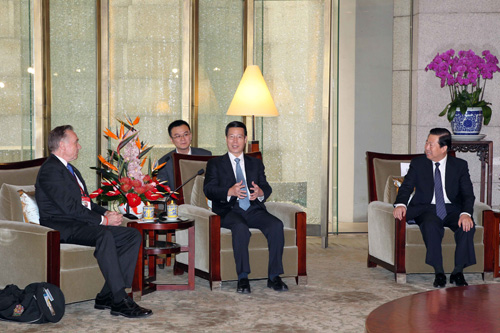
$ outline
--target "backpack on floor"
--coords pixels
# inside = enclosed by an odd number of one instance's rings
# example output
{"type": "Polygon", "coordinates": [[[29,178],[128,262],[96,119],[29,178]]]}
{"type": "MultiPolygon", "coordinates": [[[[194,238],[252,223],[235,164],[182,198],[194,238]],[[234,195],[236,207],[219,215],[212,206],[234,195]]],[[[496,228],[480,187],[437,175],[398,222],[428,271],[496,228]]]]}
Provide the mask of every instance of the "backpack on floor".
{"type": "Polygon", "coordinates": [[[63,317],[65,310],[65,301],[64,296],[60,288],[50,283],[41,282],[39,283],[30,283],[23,291],[15,285],[9,285],[4,289],[0,291],[0,319],[4,320],[20,322],[35,323],[39,324],[50,322],[57,322],[63,317]]]}

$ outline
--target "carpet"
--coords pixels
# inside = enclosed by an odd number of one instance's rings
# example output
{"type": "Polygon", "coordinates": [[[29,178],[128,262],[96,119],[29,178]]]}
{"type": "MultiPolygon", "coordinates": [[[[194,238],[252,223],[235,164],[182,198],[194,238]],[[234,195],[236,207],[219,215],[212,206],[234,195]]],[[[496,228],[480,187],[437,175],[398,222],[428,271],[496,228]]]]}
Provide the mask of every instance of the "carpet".
{"type": "MultiPolygon", "coordinates": [[[[360,332],[364,332],[365,319],[372,310],[385,303],[404,296],[433,289],[433,274],[408,275],[407,284],[396,284],[392,273],[380,267],[366,268],[367,244],[367,234],[362,234],[333,236],[329,237],[329,247],[324,250],[321,246],[321,239],[316,237],[307,237],[307,262],[308,284],[304,286],[296,286],[294,278],[284,278],[290,289],[286,292],[279,293],[267,288],[266,280],[251,281],[252,293],[248,295],[236,294],[236,281],[224,282],[221,291],[211,291],[207,281],[196,277],[196,289],[192,291],[166,291],[156,292],[143,296],[139,304],[154,311],[154,315],[144,319],[133,319],[111,316],[109,310],[101,311],[93,309],[94,301],[81,302],[67,305],[65,315],[59,323],[53,324],[35,325],[6,322],[0,322],[0,332],[143,332],[360,332]]],[[[466,274],[466,278],[470,285],[484,283],[480,274],[466,274]]],[[[187,279],[186,275],[179,278],[171,276],[171,269],[166,269],[162,271],[162,280],[187,279]]]]}

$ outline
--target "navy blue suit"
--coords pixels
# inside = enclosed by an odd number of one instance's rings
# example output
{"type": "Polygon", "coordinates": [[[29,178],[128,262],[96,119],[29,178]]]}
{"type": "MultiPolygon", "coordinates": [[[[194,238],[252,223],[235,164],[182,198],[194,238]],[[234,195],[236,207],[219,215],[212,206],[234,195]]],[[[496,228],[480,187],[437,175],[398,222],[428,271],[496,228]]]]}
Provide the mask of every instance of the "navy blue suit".
{"type": "Polygon", "coordinates": [[[236,179],[229,156],[225,155],[211,159],[207,163],[204,187],[204,192],[208,199],[212,200],[212,210],[221,216],[221,226],[232,230],[232,241],[237,273],[250,273],[248,246],[251,234],[248,228],[256,228],[261,230],[267,239],[269,252],[269,261],[268,272],[269,276],[279,275],[283,273],[282,259],[284,243],[283,225],[282,221],[267,212],[264,202],[271,195],[272,189],[266,179],[264,166],[261,160],[244,155],[245,170],[247,186],[251,189],[253,181],[261,188],[264,194],[264,199],[261,203],[258,199],[254,199],[246,212],[239,207],[238,199],[234,196],[227,200],[228,190],[236,183],[236,179]]]}
{"type": "MultiPolygon", "coordinates": [[[[41,167],[37,176],[35,193],[40,215],[40,224],[59,231],[61,243],[67,243],[96,247],[94,254],[105,279],[105,284],[101,292],[102,296],[110,292],[121,297],[126,297],[125,288],[131,287],[139,249],[141,242],[141,235],[136,229],[117,226],[105,226],[100,224],[106,209],[92,202],[90,210],[82,205],[82,195],[80,187],[76,179],[60,160],[55,156],[51,154],[41,167]]],[[[83,191],[87,197],[88,192],[84,181],[79,171],[73,166],[74,171],[83,185],[83,191]]]]}
{"type": "Polygon", "coordinates": [[[407,174],[398,192],[395,204],[407,204],[406,220],[414,219],[420,227],[427,250],[426,263],[434,267],[442,266],[441,242],[444,234],[444,226],[449,227],[455,234],[456,247],[455,256],[455,266],[460,265],[466,267],[476,263],[473,240],[475,227],[465,233],[462,228],[457,225],[461,213],[466,212],[472,216],[475,197],[469,173],[467,162],[461,159],[451,156],[447,156],[445,175],[445,186],[446,194],[451,203],[446,204],[447,215],[443,221],[437,217],[435,205],[431,203],[434,193],[434,183],[433,162],[425,156],[421,156],[412,160],[407,174]],[[416,192],[408,205],[408,201],[413,191],[416,192]]]}

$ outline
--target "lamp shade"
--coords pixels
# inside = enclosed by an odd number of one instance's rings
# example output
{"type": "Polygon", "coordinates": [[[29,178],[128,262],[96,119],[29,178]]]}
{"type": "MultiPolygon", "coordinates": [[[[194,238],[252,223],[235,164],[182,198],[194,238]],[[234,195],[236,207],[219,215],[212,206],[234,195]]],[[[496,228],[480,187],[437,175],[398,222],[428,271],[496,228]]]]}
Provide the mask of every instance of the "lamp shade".
{"type": "Polygon", "coordinates": [[[278,112],[262,74],[258,66],[253,65],[247,67],[236,91],[232,101],[226,114],[236,116],[257,116],[264,117],[279,116],[278,112]]]}

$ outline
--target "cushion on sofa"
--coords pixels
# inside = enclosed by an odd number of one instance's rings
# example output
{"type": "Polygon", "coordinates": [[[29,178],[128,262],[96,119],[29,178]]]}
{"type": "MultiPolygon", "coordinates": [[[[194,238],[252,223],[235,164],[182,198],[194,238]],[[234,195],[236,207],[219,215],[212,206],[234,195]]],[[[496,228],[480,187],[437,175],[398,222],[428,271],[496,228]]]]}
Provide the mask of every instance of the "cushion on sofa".
{"type": "Polygon", "coordinates": [[[21,205],[22,203],[23,218],[26,223],[40,224],[40,219],[39,215],[38,206],[35,197],[35,192],[25,192],[23,189],[18,191],[20,197],[21,205]]]}
{"type": "Polygon", "coordinates": [[[3,184],[0,189],[0,220],[4,220],[13,221],[23,222],[23,210],[22,205],[18,191],[22,190],[26,192],[35,192],[35,185],[25,185],[19,186],[15,185],[3,184]]]}

